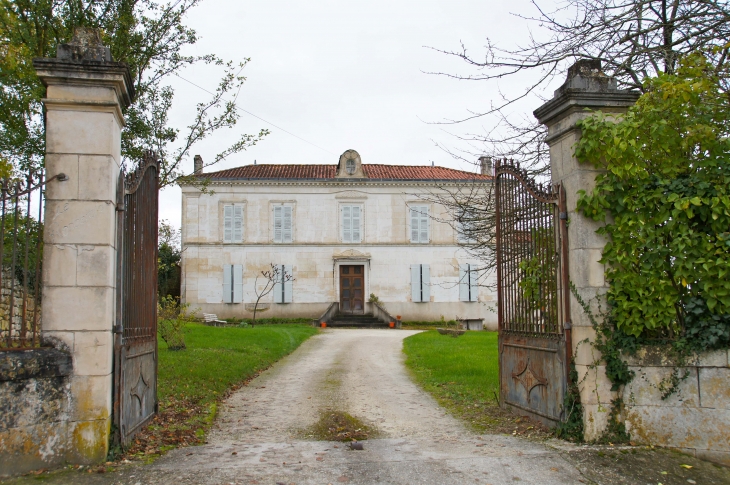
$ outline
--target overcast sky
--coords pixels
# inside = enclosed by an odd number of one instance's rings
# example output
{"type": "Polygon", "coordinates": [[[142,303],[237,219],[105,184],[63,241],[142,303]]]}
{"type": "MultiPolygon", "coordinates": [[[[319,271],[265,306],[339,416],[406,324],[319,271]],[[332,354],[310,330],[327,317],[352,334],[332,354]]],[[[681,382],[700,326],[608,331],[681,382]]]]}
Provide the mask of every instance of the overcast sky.
{"type": "MultiPolygon", "coordinates": [[[[452,135],[478,132],[485,127],[481,119],[458,125],[438,125],[433,122],[466,117],[470,110],[481,111],[499,98],[498,90],[520,89],[511,80],[500,85],[457,80],[425,73],[432,71],[467,74],[479,73],[461,61],[430,49],[458,50],[462,41],[474,55],[481,55],[487,38],[507,48],[528,41],[528,24],[510,12],[534,13],[534,8],[525,0],[423,0],[353,1],[335,0],[279,1],[206,0],[185,20],[202,38],[189,54],[213,53],[230,60],[252,59],[243,72],[247,79],[238,99],[239,107],[281,128],[275,127],[249,114],[243,114],[235,129],[220,133],[196,146],[186,168],[191,171],[193,153],[209,161],[242,133],[256,133],[263,127],[272,132],[256,147],[231,157],[210,170],[260,163],[293,164],[335,164],[346,149],[357,149],[364,163],[415,165],[438,165],[473,171],[475,166],[455,160],[435,144],[443,144],[459,149],[469,149],[452,135]]],[[[172,83],[176,90],[173,119],[181,128],[190,121],[196,104],[209,95],[178,78],[172,83]]],[[[160,217],[180,225],[180,189],[172,186],[161,193],[160,217]]],[[[183,77],[211,91],[215,89],[221,71],[198,66],[183,73],[183,77]]],[[[533,100],[515,108],[528,114],[541,103],[533,100]]]]}

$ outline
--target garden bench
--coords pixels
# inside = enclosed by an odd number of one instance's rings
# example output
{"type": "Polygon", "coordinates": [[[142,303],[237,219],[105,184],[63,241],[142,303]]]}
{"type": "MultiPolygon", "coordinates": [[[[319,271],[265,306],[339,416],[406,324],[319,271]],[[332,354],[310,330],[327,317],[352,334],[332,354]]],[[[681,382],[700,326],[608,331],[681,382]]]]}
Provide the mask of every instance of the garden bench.
{"type": "Polygon", "coordinates": [[[218,319],[218,315],[214,314],[203,313],[203,317],[204,323],[209,325],[212,324],[216,326],[218,326],[218,324],[224,324],[224,325],[228,322],[218,319]]]}

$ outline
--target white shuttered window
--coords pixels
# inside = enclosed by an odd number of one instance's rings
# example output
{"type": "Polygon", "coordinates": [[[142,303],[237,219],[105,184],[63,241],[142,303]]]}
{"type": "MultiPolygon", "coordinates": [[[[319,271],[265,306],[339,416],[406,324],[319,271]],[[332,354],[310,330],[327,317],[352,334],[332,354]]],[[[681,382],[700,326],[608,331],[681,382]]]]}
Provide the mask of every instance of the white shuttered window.
{"type": "Polygon", "coordinates": [[[224,231],[223,238],[225,243],[238,243],[243,241],[243,205],[231,204],[233,205],[224,205],[223,209],[224,231]]]}
{"type": "Polygon", "coordinates": [[[291,265],[279,265],[279,274],[273,289],[274,299],[274,303],[291,303],[293,290],[292,267],[291,265]],[[287,274],[290,278],[286,278],[287,274]]]}
{"type": "Polygon", "coordinates": [[[424,244],[429,242],[429,206],[410,206],[411,235],[410,239],[411,243],[422,243],[424,244]]]}
{"type": "Polygon", "coordinates": [[[342,218],[341,216],[342,226],[342,242],[359,243],[362,241],[361,233],[362,219],[362,208],[358,205],[343,205],[341,208],[342,218]]]}
{"type": "Polygon", "coordinates": [[[413,302],[430,302],[430,266],[426,264],[416,264],[411,266],[411,276],[412,298],[413,302]]]}
{"type": "Polygon", "coordinates": [[[478,301],[478,272],[475,265],[469,264],[459,264],[459,297],[460,301],[478,301]]]}
{"type": "Polygon", "coordinates": [[[293,232],[292,228],[293,222],[293,217],[292,215],[293,211],[291,206],[276,206],[273,208],[274,216],[273,214],[274,224],[274,243],[291,243],[293,240],[293,232]]]}
{"type": "Polygon", "coordinates": [[[242,303],[242,265],[224,265],[223,284],[223,303],[242,303]]]}

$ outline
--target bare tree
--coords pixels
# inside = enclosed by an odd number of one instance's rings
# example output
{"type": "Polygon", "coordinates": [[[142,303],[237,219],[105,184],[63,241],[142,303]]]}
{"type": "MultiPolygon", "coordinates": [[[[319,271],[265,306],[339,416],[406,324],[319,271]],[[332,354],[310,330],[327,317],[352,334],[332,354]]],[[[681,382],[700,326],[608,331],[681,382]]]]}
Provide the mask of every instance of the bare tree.
{"type": "MultiPolygon", "coordinates": [[[[436,50],[464,60],[470,68],[477,68],[477,74],[435,73],[461,80],[485,81],[497,86],[498,96],[487,109],[470,110],[466,117],[442,121],[451,124],[482,117],[491,120],[485,132],[459,136],[458,140],[467,146],[461,153],[487,152],[497,157],[516,158],[537,173],[547,171],[547,150],[543,142],[546,132],[529,114],[507,115],[507,108],[513,111],[517,103],[526,99],[544,99],[546,89],[557,75],[560,80],[570,65],[580,58],[600,61],[604,72],[617,79],[620,88],[643,90],[643,80],[659,73],[674,73],[680,56],[702,50],[711,60],[726,89],[728,85],[728,53],[730,46],[730,3],[726,0],[564,0],[555,10],[547,11],[538,0],[532,0],[536,11],[534,15],[515,14],[534,26],[523,44],[513,48],[503,48],[488,38],[484,53],[478,57],[471,54],[463,44],[459,50],[436,50]],[[499,90],[498,81],[506,78],[515,84],[530,79],[518,92],[506,96],[499,90]]],[[[454,157],[463,158],[459,151],[446,148],[454,157]]]]}
{"type": "Polygon", "coordinates": [[[256,277],[254,283],[254,292],[256,296],[256,301],[254,305],[253,317],[251,323],[252,327],[255,325],[258,308],[260,302],[263,297],[269,294],[273,291],[277,284],[281,284],[283,285],[287,282],[294,281],[293,275],[285,271],[282,266],[271,263],[270,265],[270,269],[261,271],[256,277]],[[264,286],[261,288],[258,287],[258,281],[259,277],[263,277],[264,286]]]}

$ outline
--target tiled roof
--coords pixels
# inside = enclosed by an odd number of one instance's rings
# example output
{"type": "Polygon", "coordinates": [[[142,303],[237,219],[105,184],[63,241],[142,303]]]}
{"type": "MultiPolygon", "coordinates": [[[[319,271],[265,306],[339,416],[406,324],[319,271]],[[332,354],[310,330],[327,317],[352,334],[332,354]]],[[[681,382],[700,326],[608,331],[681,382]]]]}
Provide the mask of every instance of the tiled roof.
{"type": "MultiPolygon", "coordinates": [[[[306,165],[260,164],[258,165],[249,165],[203,174],[203,176],[213,179],[329,179],[335,179],[337,165],[306,165]]],[[[362,164],[363,170],[369,179],[382,180],[488,180],[492,177],[438,166],[405,166],[374,164],[362,164]]]]}

